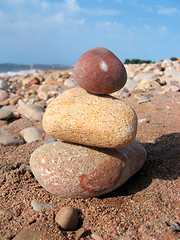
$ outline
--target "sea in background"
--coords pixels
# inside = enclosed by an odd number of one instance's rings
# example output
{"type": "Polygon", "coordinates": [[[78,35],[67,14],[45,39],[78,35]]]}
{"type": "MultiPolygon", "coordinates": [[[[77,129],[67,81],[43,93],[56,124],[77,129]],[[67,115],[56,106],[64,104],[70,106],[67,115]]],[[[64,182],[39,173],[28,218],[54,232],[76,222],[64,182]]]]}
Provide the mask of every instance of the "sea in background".
{"type": "Polygon", "coordinates": [[[36,72],[43,71],[64,70],[65,70],[73,68],[73,66],[59,64],[53,65],[35,64],[34,65],[22,64],[2,63],[4,64],[0,64],[0,77],[8,77],[28,74],[32,74],[36,72]]]}

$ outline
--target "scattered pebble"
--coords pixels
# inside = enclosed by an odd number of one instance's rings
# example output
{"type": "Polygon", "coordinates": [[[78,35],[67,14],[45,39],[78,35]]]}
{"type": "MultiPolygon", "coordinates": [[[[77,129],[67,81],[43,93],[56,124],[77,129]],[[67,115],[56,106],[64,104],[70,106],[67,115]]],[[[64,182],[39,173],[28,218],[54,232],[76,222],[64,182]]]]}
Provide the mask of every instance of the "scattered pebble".
{"type": "Polygon", "coordinates": [[[83,234],[87,232],[87,230],[83,227],[81,227],[81,228],[75,231],[76,236],[79,240],[81,238],[83,234]]]}
{"type": "Polygon", "coordinates": [[[176,92],[180,90],[180,87],[179,86],[171,85],[170,87],[171,91],[176,92]]]}
{"type": "Polygon", "coordinates": [[[74,87],[78,85],[74,82],[74,80],[73,79],[66,79],[64,82],[64,86],[69,87],[74,87]]]}
{"type": "Polygon", "coordinates": [[[0,89],[0,103],[6,99],[7,99],[9,95],[8,92],[4,91],[5,90],[0,89]]]}
{"type": "Polygon", "coordinates": [[[91,234],[91,237],[95,240],[103,240],[103,238],[101,236],[94,232],[94,233],[91,234]]]}
{"type": "Polygon", "coordinates": [[[57,141],[56,138],[51,138],[50,140],[44,143],[45,144],[52,143],[57,141]]]}
{"type": "Polygon", "coordinates": [[[42,209],[51,209],[51,205],[48,203],[46,203],[40,202],[36,200],[32,200],[31,203],[31,205],[34,211],[40,211],[42,209]]]}
{"type": "Polygon", "coordinates": [[[7,145],[19,145],[24,144],[24,140],[23,139],[19,139],[12,136],[10,132],[7,130],[0,130],[0,144],[7,145]]]}
{"type": "Polygon", "coordinates": [[[173,233],[174,232],[180,232],[180,222],[174,221],[170,224],[172,228],[173,233]]]}
{"type": "Polygon", "coordinates": [[[7,90],[9,87],[7,83],[5,81],[1,80],[0,81],[0,89],[5,90],[7,90]]]}
{"type": "Polygon", "coordinates": [[[37,105],[33,104],[26,104],[19,106],[17,109],[17,110],[19,113],[27,118],[37,121],[41,121],[43,117],[44,113],[44,109],[41,107],[37,105]]]}
{"type": "Polygon", "coordinates": [[[6,120],[12,117],[12,115],[13,115],[11,111],[7,109],[0,109],[0,120],[6,120]]]}
{"type": "Polygon", "coordinates": [[[148,97],[144,96],[142,97],[138,100],[139,105],[140,104],[143,103],[150,102],[150,99],[148,97]]]}
{"type": "Polygon", "coordinates": [[[56,215],[55,220],[58,224],[62,228],[66,230],[76,230],[78,225],[79,219],[78,213],[77,213],[76,209],[73,208],[69,206],[64,206],[66,207],[61,208],[56,215]]]}
{"type": "Polygon", "coordinates": [[[20,133],[21,133],[26,142],[30,143],[34,141],[37,141],[41,139],[41,134],[40,130],[37,130],[39,129],[32,127],[27,128],[23,129],[20,133]]]}
{"type": "Polygon", "coordinates": [[[138,119],[138,123],[149,123],[149,120],[145,118],[141,119],[138,119]]]}

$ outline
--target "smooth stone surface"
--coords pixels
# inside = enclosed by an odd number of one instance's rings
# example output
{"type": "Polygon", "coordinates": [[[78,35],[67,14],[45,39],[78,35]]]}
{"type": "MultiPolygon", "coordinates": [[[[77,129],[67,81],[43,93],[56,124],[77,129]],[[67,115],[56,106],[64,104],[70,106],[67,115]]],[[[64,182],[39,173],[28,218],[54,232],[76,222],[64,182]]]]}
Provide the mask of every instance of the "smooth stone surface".
{"type": "Polygon", "coordinates": [[[176,92],[180,90],[180,87],[179,86],[171,85],[170,88],[171,91],[176,92]]]}
{"type": "Polygon", "coordinates": [[[24,140],[23,139],[19,139],[12,136],[12,134],[7,130],[0,130],[0,144],[7,145],[20,145],[24,143],[24,140]]]}
{"type": "Polygon", "coordinates": [[[43,117],[44,113],[44,109],[41,107],[37,105],[33,104],[26,104],[19,106],[17,109],[17,110],[19,113],[27,118],[37,121],[41,121],[43,117]]]}
{"type": "Polygon", "coordinates": [[[57,141],[57,142],[46,144],[36,149],[31,156],[30,163],[31,169],[39,184],[52,194],[62,197],[69,197],[86,198],[95,196],[99,196],[112,191],[120,186],[124,183],[141,168],[146,160],[146,150],[140,143],[134,142],[129,146],[124,148],[118,149],[96,148],[83,146],[83,145],[74,144],[57,141]]]}
{"type": "Polygon", "coordinates": [[[0,89],[0,102],[1,102],[8,98],[9,95],[7,94],[9,93],[4,90],[0,89]]]}
{"type": "Polygon", "coordinates": [[[40,210],[45,208],[46,209],[51,209],[51,205],[48,203],[40,202],[36,200],[32,200],[31,203],[31,205],[34,211],[40,211],[40,210]]]}
{"type": "Polygon", "coordinates": [[[26,128],[21,131],[21,133],[26,142],[30,143],[34,141],[37,141],[41,139],[41,133],[39,129],[32,127],[28,127],[30,128],[26,128]]]}
{"type": "Polygon", "coordinates": [[[44,143],[44,144],[53,143],[51,142],[56,142],[57,140],[55,138],[51,138],[51,139],[44,143]]]}
{"type": "Polygon", "coordinates": [[[79,220],[78,214],[76,210],[73,208],[69,206],[64,206],[66,207],[61,208],[56,215],[55,220],[61,227],[62,228],[66,230],[76,230],[79,220]]]}
{"type": "Polygon", "coordinates": [[[17,235],[12,239],[15,240],[38,240],[42,239],[43,240],[52,239],[52,232],[51,234],[47,233],[47,230],[49,230],[45,224],[38,222],[40,223],[36,222],[26,228],[17,233],[17,235]]]}
{"type": "Polygon", "coordinates": [[[148,97],[144,96],[142,97],[138,100],[139,105],[140,104],[143,103],[150,102],[150,99],[148,97]]]}
{"type": "Polygon", "coordinates": [[[11,118],[13,114],[12,113],[10,110],[6,109],[0,109],[0,120],[5,120],[11,118]]]}
{"type": "Polygon", "coordinates": [[[1,80],[0,81],[0,89],[7,90],[9,87],[7,83],[5,81],[1,80]]]}
{"type": "Polygon", "coordinates": [[[79,86],[83,88],[89,92],[97,94],[106,94],[115,92],[122,88],[125,84],[127,79],[127,75],[126,70],[124,66],[120,60],[109,50],[105,48],[101,47],[97,47],[90,50],[83,54],[79,59],[75,65],[73,73],[74,80],[79,86]]]}
{"type": "Polygon", "coordinates": [[[43,127],[46,132],[56,138],[64,141],[73,142],[90,146],[113,148],[125,147],[132,143],[135,139],[137,126],[137,117],[135,111],[126,103],[114,97],[107,95],[101,96],[87,93],[86,91],[80,88],[74,88],[66,91],[59,96],[49,104],[44,115],[43,122],[43,127]]]}

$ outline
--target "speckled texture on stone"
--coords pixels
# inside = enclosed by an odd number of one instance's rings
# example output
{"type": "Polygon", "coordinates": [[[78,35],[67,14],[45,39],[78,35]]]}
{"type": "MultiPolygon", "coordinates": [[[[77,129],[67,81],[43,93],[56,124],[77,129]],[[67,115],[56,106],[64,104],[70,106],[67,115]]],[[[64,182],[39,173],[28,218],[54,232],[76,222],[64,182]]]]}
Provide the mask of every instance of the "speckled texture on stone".
{"type": "Polygon", "coordinates": [[[101,96],[87,93],[86,91],[80,88],[74,88],[64,92],[49,104],[44,115],[43,122],[44,130],[50,135],[58,139],[90,146],[113,148],[125,147],[129,145],[135,140],[137,125],[137,117],[135,111],[126,103],[114,97],[107,95],[101,96]]]}
{"type": "Polygon", "coordinates": [[[79,59],[75,65],[73,73],[74,79],[78,84],[81,87],[92,93],[101,94],[106,94],[114,92],[122,88],[125,84],[127,79],[127,75],[126,70],[124,66],[120,60],[109,50],[105,48],[101,47],[97,47],[90,50],[83,54],[79,59]]]}
{"type": "Polygon", "coordinates": [[[136,172],[142,167],[146,159],[146,151],[140,143],[134,141],[129,147],[118,149],[110,149],[87,147],[81,145],[68,143],[57,141],[57,142],[46,144],[36,149],[32,155],[30,161],[31,170],[39,183],[42,186],[48,191],[55,195],[59,195],[62,197],[73,197],[82,198],[102,195],[112,191],[123,184],[125,182],[136,172]]]}

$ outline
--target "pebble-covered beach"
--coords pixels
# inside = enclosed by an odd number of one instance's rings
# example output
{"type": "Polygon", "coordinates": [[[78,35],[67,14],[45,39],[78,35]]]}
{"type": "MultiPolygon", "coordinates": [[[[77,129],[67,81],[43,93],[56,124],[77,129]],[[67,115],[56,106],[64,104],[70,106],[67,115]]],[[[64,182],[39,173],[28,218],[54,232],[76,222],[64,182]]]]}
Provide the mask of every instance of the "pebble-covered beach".
{"type": "Polygon", "coordinates": [[[164,240],[179,239],[180,223],[180,197],[179,192],[180,182],[179,178],[180,166],[180,110],[180,59],[176,61],[167,60],[146,64],[131,64],[125,65],[127,73],[127,81],[124,87],[120,90],[110,94],[114,98],[120,99],[131,106],[137,114],[138,122],[136,139],[147,151],[147,160],[141,169],[119,188],[102,196],[85,198],[63,198],[59,195],[54,195],[45,190],[36,180],[30,167],[30,159],[34,150],[48,142],[52,144],[56,142],[55,138],[44,131],[42,120],[48,105],[67,90],[78,87],[73,78],[73,69],[68,70],[47,72],[43,71],[28,75],[8,77],[0,77],[0,191],[1,195],[0,200],[0,239],[13,239],[17,240],[30,239],[93,239],[97,240],[106,239],[112,240],[119,239],[155,240],[160,239],[164,240]],[[78,224],[74,230],[63,230],[56,221],[58,211],[65,206],[73,207],[78,213],[78,224]]]}

